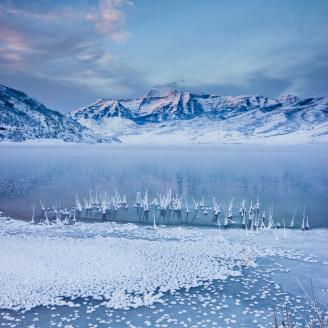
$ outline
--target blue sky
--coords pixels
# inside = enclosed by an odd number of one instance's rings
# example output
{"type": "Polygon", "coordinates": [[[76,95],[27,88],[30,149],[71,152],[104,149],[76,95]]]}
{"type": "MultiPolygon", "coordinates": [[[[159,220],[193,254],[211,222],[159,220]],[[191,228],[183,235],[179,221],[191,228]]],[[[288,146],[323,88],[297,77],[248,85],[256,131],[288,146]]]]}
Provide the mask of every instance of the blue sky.
{"type": "Polygon", "coordinates": [[[260,94],[273,97],[288,93],[304,97],[328,95],[328,0],[277,0],[273,1],[255,0],[102,0],[28,0],[0,0],[0,83],[22,90],[41,100],[50,107],[58,110],[67,111],[89,103],[100,97],[132,97],[141,96],[150,88],[174,88],[185,90],[224,94],[260,94]]]}

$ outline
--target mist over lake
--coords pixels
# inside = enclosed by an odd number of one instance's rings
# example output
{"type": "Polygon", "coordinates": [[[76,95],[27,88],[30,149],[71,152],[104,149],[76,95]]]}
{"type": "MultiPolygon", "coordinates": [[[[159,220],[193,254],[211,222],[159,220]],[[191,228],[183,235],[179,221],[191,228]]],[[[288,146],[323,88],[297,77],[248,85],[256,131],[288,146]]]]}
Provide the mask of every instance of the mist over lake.
{"type": "Polygon", "coordinates": [[[13,217],[30,221],[31,213],[30,205],[34,203],[39,207],[39,200],[45,201],[47,206],[51,206],[57,201],[64,207],[73,205],[76,192],[82,197],[89,197],[89,191],[118,190],[121,194],[126,194],[128,202],[135,203],[136,193],[148,190],[150,198],[171,188],[174,193],[184,194],[188,197],[203,198],[210,205],[214,196],[223,204],[227,204],[233,196],[237,215],[240,202],[244,199],[255,202],[258,196],[262,208],[267,210],[273,205],[275,216],[290,221],[293,211],[297,206],[297,220],[299,225],[304,205],[312,226],[327,226],[328,198],[328,154],[325,146],[316,145],[294,146],[228,145],[214,146],[206,145],[184,146],[73,145],[58,146],[34,145],[2,145],[0,165],[0,209],[13,217]]]}

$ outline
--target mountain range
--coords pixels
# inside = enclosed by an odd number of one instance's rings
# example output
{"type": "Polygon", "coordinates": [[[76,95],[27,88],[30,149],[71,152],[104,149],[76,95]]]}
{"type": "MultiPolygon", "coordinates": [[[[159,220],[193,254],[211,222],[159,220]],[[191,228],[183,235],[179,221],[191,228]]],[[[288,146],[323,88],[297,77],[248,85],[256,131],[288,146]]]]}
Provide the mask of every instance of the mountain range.
{"type": "Polygon", "coordinates": [[[23,141],[29,139],[58,139],[71,142],[106,142],[119,141],[136,144],[143,143],[169,144],[202,143],[302,143],[317,142],[324,143],[328,142],[328,97],[322,97],[302,99],[289,95],[276,99],[260,96],[238,96],[212,95],[171,90],[167,91],[151,90],[141,97],[134,99],[100,99],[88,106],[72,111],[66,115],[50,109],[22,92],[0,85],[0,140],[23,141]]]}
{"type": "Polygon", "coordinates": [[[286,96],[276,99],[260,96],[234,96],[199,94],[174,90],[163,92],[156,90],[151,90],[141,98],[135,99],[100,99],[92,104],[69,113],[71,118],[90,128],[101,135],[115,136],[128,143],[287,143],[328,142],[328,97],[324,97],[301,99],[295,96],[286,96]]]}

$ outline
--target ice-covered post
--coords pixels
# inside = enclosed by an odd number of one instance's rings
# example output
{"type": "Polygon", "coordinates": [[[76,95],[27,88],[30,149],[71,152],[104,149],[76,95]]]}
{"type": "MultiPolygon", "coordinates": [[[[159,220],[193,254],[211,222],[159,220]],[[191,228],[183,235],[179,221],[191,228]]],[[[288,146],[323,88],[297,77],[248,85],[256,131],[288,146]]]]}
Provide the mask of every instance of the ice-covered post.
{"type": "Polygon", "coordinates": [[[239,212],[241,217],[241,223],[242,227],[245,227],[246,225],[246,212],[247,214],[246,205],[246,201],[244,198],[241,203],[239,212]]]}
{"type": "Polygon", "coordinates": [[[113,218],[114,221],[117,220],[118,206],[116,198],[112,196],[111,199],[111,203],[113,207],[114,211],[113,218]]]}
{"type": "Polygon", "coordinates": [[[306,226],[306,230],[309,230],[310,229],[309,220],[309,216],[307,216],[306,226]]]}
{"type": "Polygon", "coordinates": [[[35,222],[35,204],[33,203],[31,207],[32,213],[32,215],[30,223],[34,224],[35,222]]]}
{"type": "Polygon", "coordinates": [[[126,195],[122,195],[122,204],[124,209],[128,210],[127,196],[126,195]]]}
{"type": "Polygon", "coordinates": [[[141,193],[139,192],[137,192],[136,197],[136,202],[134,206],[137,210],[137,214],[139,215],[139,221],[141,218],[141,214],[140,212],[142,199],[141,201],[141,193]]]}
{"type": "Polygon", "coordinates": [[[302,220],[302,224],[301,229],[304,230],[305,230],[306,226],[305,225],[305,207],[304,205],[302,220]]]}
{"type": "Polygon", "coordinates": [[[156,229],[157,228],[156,223],[155,210],[155,206],[153,209],[153,228],[156,229]]]}
{"type": "Polygon", "coordinates": [[[40,221],[40,223],[43,217],[44,217],[46,224],[49,224],[50,222],[47,214],[47,210],[44,204],[43,204],[41,200],[40,199],[40,203],[42,211],[42,217],[40,221]]]}
{"type": "Polygon", "coordinates": [[[291,218],[290,226],[289,226],[291,229],[294,228],[294,224],[296,213],[296,209],[298,208],[294,208],[293,215],[292,220],[291,218]]]}
{"type": "Polygon", "coordinates": [[[254,213],[252,201],[251,202],[249,209],[249,214],[248,212],[249,216],[250,228],[252,231],[254,227],[254,213]]]}
{"type": "Polygon", "coordinates": [[[261,229],[264,229],[265,227],[266,216],[266,212],[264,210],[262,214],[261,225],[261,229]]]}
{"type": "Polygon", "coordinates": [[[192,197],[194,205],[195,210],[193,218],[193,221],[200,219],[198,214],[199,210],[202,206],[202,202],[196,202],[194,198],[195,197],[192,197]]]}
{"type": "Polygon", "coordinates": [[[182,203],[182,197],[184,196],[180,197],[177,193],[176,196],[172,198],[172,208],[176,217],[178,223],[181,224],[182,224],[182,217],[181,213],[182,203]]]}
{"type": "Polygon", "coordinates": [[[95,199],[95,203],[94,201],[96,209],[99,209],[98,192],[98,188],[96,188],[95,199]]]}
{"type": "Polygon", "coordinates": [[[143,201],[142,200],[143,212],[143,221],[146,221],[144,222],[148,223],[149,215],[149,208],[148,193],[147,189],[146,189],[143,201]]]}
{"type": "Polygon", "coordinates": [[[109,204],[109,200],[107,191],[102,194],[99,195],[100,201],[100,208],[99,208],[102,215],[102,220],[105,221],[106,219],[106,212],[108,208],[109,204]]]}
{"type": "Polygon", "coordinates": [[[89,215],[92,216],[92,201],[93,200],[89,199],[90,200],[84,199],[84,207],[87,218],[89,215]]]}
{"type": "Polygon", "coordinates": [[[189,222],[188,221],[189,214],[190,212],[187,200],[187,198],[185,195],[185,202],[186,210],[186,214],[185,223],[189,222]]]}
{"type": "Polygon", "coordinates": [[[82,207],[81,203],[78,197],[78,193],[76,193],[75,196],[75,204],[76,210],[77,210],[81,213],[83,208],[82,207]]]}
{"type": "Polygon", "coordinates": [[[215,198],[213,196],[213,216],[212,223],[217,224],[219,221],[220,210],[221,204],[219,204],[217,203],[215,198]]]}
{"type": "Polygon", "coordinates": [[[227,207],[225,210],[224,225],[224,227],[227,228],[229,223],[228,212],[227,207]]]}
{"type": "Polygon", "coordinates": [[[246,227],[247,229],[246,218],[246,211],[243,212],[242,221],[242,227],[246,227]]]}
{"type": "Polygon", "coordinates": [[[309,217],[305,215],[305,205],[304,207],[303,213],[302,224],[302,230],[309,230],[310,228],[309,221],[309,217]],[[305,221],[305,216],[306,218],[306,224],[305,221]]]}
{"type": "Polygon", "coordinates": [[[258,228],[260,225],[259,220],[260,208],[260,204],[258,196],[257,199],[256,203],[254,207],[256,226],[258,228]]]}
{"type": "Polygon", "coordinates": [[[167,223],[170,224],[171,212],[173,199],[172,198],[172,191],[169,187],[167,190],[166,196],[164,196],[165,208],[166,213],[167,223]]]}
{"type": "Polygon", "coordinates": [[[228,222],[231,223],[232,223],[233,213],[233,204],[234,198],[232,198],[228,208],[228,222]]]}
{"type": "Polygon", "coordinates": [[[63,221],[65,225],[69,224],[69,220],[71,215],[70,211],[69,211],[65,208],[62,212],[64,216],[64,221],[63,221]]]}
{"type": "Polygon", "coordinates": [[[54,206],[53,207],[53,211],[56,217],[56,223],[59,224],[61,220],[59,219],[61,219],[60,216],[60,210],[58,206],[58,205],[54,206]]]}
{"type": "Polygon", "coordinates": [[[273,218],[273,206],[271,206],[270,210],[269,208],[269,212],[268,227],[270,229],[272,229],[274,225],[273,218]]]}

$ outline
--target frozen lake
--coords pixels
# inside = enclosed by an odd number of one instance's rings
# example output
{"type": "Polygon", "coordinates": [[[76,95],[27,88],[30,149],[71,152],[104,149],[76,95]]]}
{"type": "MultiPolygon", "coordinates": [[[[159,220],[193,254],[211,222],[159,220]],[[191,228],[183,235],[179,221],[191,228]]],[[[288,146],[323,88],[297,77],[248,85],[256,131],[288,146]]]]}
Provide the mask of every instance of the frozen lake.
{"type": "Polygon", "coordinates": [[[35,327],[235,327],[273,327],[273,307],[276,307],[280,322],[285,304],[294,311],[294,320],[299,324],[294,327],[304,327],[304,320],[307,316],[305,294],[311,292],[310,285],[312,279],[317,299],[325,305],[328,301],[328,280],[327,229],[316,229],[308,231],[292,230],[263,230],[247,234],[241,229],[220,230],[213,228],[189,227],[149,227],[130,224],[104,223],[77,223],[71,226],[57,225],[35,225],[21,221],[0,219],[1,264],[0,271],[0,326],[5,327],[35,327]]]}
{"type": "MultiPolygon", "coordinates": [[[[47,206],[52,206],[58,201],[62,207],[74,205],[74,195],[77,191],[81,198],[88,197],[90,190],[116,190],[127,195],[127,199],[130,204],[135,202],[136,192],[148,190],[150,198],[171,188],[174,193],[184,194],[188,197],[203,198],[211,205],[213,196],[222,204],[227,205],[234,197],[234,214],[238,214],[239,205],[243,198],[247,200],[247,206],[258,197],[261,203],[261,210],[268,210],[273,205],[275,217],[279,219],[285,218],[287,224],[297,206],[296,224],[300,224],[304,205],[312,227],[328,227],[328,152],[326,146],[313,145],[295,146],[257,146],[229,145],[215,146],[199,145],[184,147],[144,147],[117,145],[68,145],[62,146],[0,145],[0,210],[14,218],[31,219],[31,204],[35,203],[39,208],[39,200],[44,200],[47,206]]],[[[198,225],[206,224],[201,220],[197,220],[198,225]]],[[[132,222],[135,214],[130,212],[132,222]]]]}
{"type": "MultiPolygon", "coordinates": [[[[54,327],[234,327],[239,328],[272,327],[274,320],[272,307],[276,307],[280,322],[285,303],[294,310],[295,327],[304,327],[304,319],[307,315],[305,292],[310,293],[312,280],[318,302],[328,304],[328,216],[328,153],[325,146],[314,145],[289,147],[228,145],[224,146],[161,147],[149,148],[114,145],[87,146],[83,145],[47,146],[37,145],[0,145],[0,211],[14,219],[0,218],[0,327],[54,327]],[[74,224],[31,224],[31,203],[39,204],[40,199],[50,206],[60,202],[62,208],[73,205],[76,191],[82,197],[88,197],[90,190],[119,190],[132,205],[138,192],[147,190],[151,198],[168,189],[191,198],[204,199],[211,206],[212,196],[225,205],[234,197],[233,215],[238,218],[239,203],[244,199],[255,202],[258,196],[263,211],[273,206],[275,221],[285,218],[288,223],[296,206],[296,225],[300,225],[303,205],[309,218],[312,230],[304,231],[297,229],[261,229],[253,232],[240,229],[220,229],[200,219],[189,226],[140,225],[133,223],[108,222],[90,223],[78,221],[74,224]]],[[[135,213],[129,207],[130,222],[136,222],[135,213]]]]}

